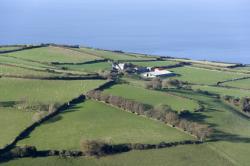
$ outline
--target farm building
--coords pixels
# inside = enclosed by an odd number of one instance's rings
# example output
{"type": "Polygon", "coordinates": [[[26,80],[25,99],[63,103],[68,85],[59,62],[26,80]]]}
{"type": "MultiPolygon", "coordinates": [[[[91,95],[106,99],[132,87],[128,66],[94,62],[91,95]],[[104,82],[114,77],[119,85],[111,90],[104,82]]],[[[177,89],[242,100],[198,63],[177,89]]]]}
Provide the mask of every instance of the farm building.
{"type": "Polygon", "coordinates": [[[125,63],[113,63],[112,66],[112,68],[117,70],[121,71],[125,69],[125,63]]]}
{"type": "Polygon", "coordinates": [[[149,78],[160,77],[167,76],[171,76],[176,75],[172,72],[167,70],[164,70],[156,68],[157,69],[155,69],[152,71],[143,73],[143,75],[142,73],[143,77],[149,78]]]}

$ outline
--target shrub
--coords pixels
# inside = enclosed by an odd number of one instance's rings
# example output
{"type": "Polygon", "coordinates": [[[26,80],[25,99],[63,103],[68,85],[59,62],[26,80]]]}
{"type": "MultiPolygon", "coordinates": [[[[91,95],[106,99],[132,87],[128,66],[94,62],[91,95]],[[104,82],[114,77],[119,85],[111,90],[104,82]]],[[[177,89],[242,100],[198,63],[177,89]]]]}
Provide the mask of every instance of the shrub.
{"type": "Polygon", "coordinates": [[[148,89],[152,89],[153,85],[154,84],[150,81],[149,81],[145,83],[145,88],[148,89]]]}
{"type": "Polygon", "coordinates": [[[153,78],[152,83],[152,88],[158,90],[156,89],[161,89],[162,87],[162,80],[161,79],[156,77],[157,78],[153,78]]]}
{"type": "Polygon", "coordinates": [[[187,120],[183,119],[181,119],[178,125],[179,127],[185,131],[187,131],[188,125],[189,127],[189,122],[187,120]]]}
{"type": "Polygon", "coordinates": [[[34,122],[38,122],[47,115],[47,112],[43,111],[38,111],[40,112],[36,112],[32,117],[32,121],[34,122]]]}
{"type": "Polygon", "coordinates": [[[37,151],[35,147],[33,146],[29,146],[27,145],[23,147],[17,147],[13,148],[10,152],[12,157],[26,157],[35,156],[37,151]]]}
{"type": "Polygon", "coordinates": [[[162,82],[162,88],[167,89],[169,86],[167,78],[166,80],[165,78],[162,82]]]}
{"type": "Polygon", "coordinates": [[[106,150],[105,150],[109,145],[105,142],[101,140],[84,140],[84,139],[80,141],[80,147],[81,151],[87,155],[99,155],[97,156],[104,155],[106,152],[106,150]]]}

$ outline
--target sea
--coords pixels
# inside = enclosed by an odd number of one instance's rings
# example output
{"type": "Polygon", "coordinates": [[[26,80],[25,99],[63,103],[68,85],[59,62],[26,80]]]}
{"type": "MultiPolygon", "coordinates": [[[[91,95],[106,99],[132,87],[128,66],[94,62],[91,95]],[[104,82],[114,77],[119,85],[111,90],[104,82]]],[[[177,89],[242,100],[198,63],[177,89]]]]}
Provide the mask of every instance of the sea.
{"type": "Polygon", "coordinates": [[[250,0],[21,0],[0,0],[0,44],[30,44],[47,43],[70,44],[76,44],[98,48],[114,50],[119,50],[156,55],[205,60],[250,64],[250,0]]]}

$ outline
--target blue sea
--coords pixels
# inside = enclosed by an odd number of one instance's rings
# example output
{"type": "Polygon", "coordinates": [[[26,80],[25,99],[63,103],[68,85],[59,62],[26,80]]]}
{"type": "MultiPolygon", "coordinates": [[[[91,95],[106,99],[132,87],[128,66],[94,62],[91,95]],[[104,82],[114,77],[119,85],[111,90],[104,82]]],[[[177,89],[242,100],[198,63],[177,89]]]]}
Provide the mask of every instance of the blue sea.
{"type": "Polygon", "coordinates": [[[51,42],[63,44],[77,44],[99,48],[120,50],[158,55],[190,58],[194,59],[246,63],[250,64],[250,0],[66,0],[0,0],[0,44],[45,43],[51,42]]]}

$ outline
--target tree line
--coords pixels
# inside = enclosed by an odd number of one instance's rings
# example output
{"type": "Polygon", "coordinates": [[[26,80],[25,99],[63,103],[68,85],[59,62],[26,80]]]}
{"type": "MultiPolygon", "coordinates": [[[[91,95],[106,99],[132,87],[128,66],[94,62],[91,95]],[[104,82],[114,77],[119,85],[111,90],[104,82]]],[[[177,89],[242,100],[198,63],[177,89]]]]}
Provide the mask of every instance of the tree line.
{"type": "Polygon", "coordinates": [[[180,117],[178,113],[171,108],[170,106],[164,105],[154,107],[150,105],[127,99],[122,97],[104,93],[104,92],[97,90],[92,90],[92,91],[87,92],[86,97],[90,99],[94,99],[98,101],[103,101],[101,102],[107,103],[122,109],[123,110],[150,118],[163,122],[172,126],[173,127],[177,127],[197,137],[200,141],[203,141],[212,134],[212,130],[208,125],[200,124],[196,122],[189,121],[180,117]]]}
{"type": "Polygon", "coordinates": [[[188,88],[187,85],[189,83],[185,82],[175,79],[165,79],[163,80],[157,77],[145,83],[145,88],[148,89],[152,89],[156,90],[165,89],[172,87],[177,88],[188,88]]]}

